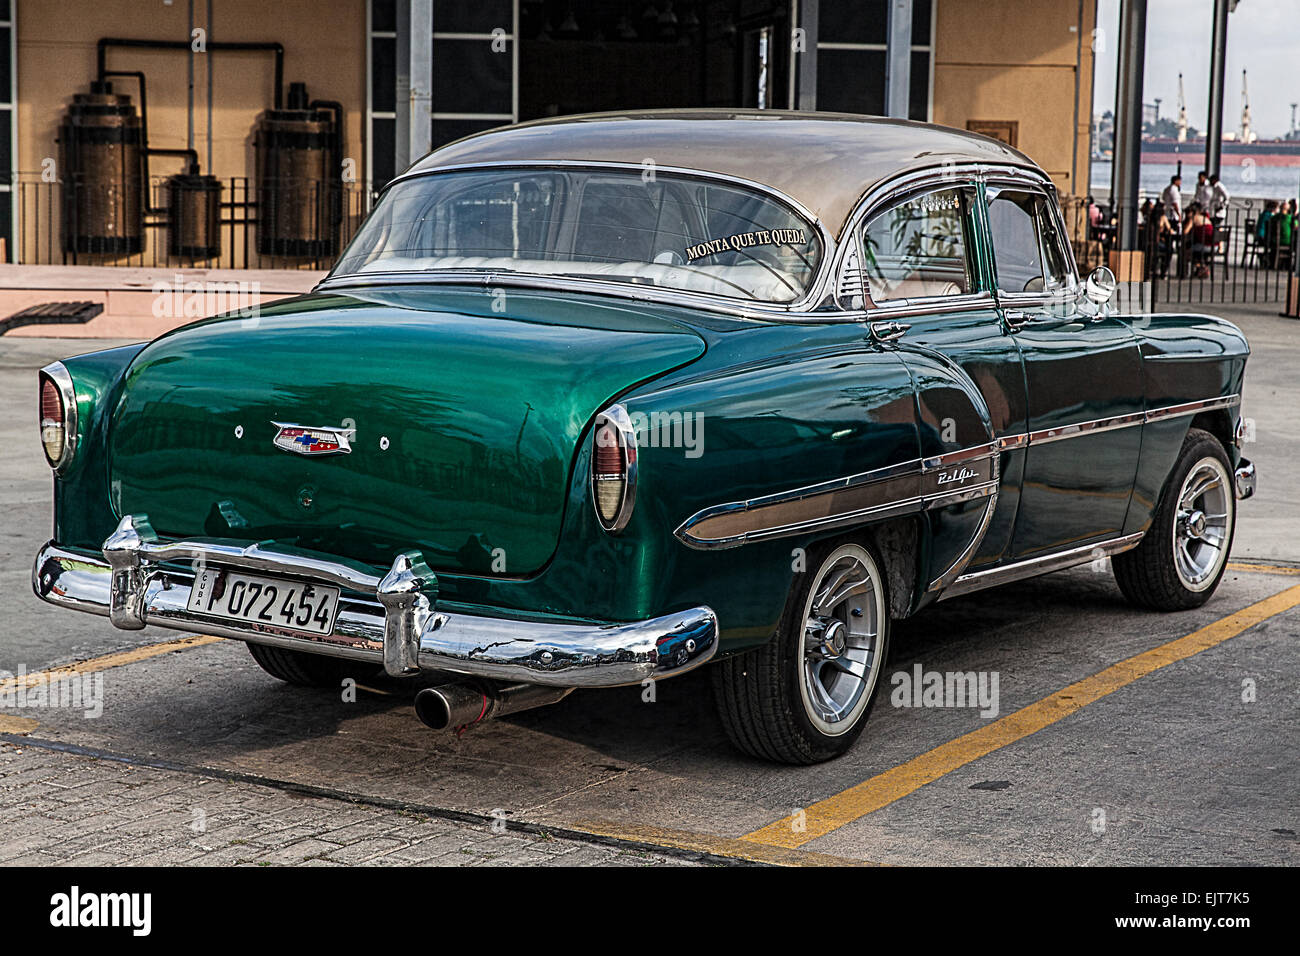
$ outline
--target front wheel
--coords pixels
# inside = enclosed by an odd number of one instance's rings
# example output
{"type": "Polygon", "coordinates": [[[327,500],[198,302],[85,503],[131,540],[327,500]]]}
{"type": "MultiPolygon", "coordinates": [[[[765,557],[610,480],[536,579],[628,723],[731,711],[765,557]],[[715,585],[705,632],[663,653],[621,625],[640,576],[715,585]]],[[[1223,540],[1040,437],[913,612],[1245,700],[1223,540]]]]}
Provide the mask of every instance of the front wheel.
{"type": "Polygon", "coordinates": [[[1224,448],[1211,434],[1199,429],[1190,429],[1147,532],[1139,547],[1115,556],[1112,563],[1115,578],[1126,598],[1140,606],[1165,611],[1187,610],[1203,605],[1215,591],[1224,573],[1235,529],[1235,499],[1231,465],[1224,448]]]}
{"type": "Polygon", "coordinates": [[[848,750],[862,732],[877,691],[887,655],[890,622],[884,573],[872,550],[855,542],[809,554],[811,572],[797,577],[777,637],[758,649],[724,660],[712,668],[715,697],[722,722],[733,745],[750,756],[801,766],[828,760],[848,750]]]}

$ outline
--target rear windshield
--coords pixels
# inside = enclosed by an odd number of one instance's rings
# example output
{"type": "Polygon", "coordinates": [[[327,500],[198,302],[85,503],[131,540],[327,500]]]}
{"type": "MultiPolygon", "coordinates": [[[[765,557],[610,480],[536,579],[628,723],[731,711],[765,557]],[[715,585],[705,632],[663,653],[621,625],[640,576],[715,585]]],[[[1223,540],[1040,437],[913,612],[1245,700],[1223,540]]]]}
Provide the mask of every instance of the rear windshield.
{"type": "Polygon", "coordinates": [[[404,180],[389,189],[336,265],[332,277],[377,273],[482,272],[591,278],[774,303],[792,302],[803,297],[816,274],[822,253],[820,238],[811,224],[786,205],[757,191],[704,179],[645,170],[485,169],[432,174],[404,180]]]}

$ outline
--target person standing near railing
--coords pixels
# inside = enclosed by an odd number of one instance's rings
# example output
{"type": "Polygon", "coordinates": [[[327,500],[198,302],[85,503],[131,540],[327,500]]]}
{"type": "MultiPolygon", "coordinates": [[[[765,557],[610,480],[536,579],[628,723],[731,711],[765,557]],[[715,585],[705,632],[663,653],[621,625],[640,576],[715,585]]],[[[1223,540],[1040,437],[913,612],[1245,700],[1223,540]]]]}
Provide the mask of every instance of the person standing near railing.
{"type": "Polygon", "coordinates": [[[1147,278],[1166,277],[1172,252],[1174,233],[1163,206],[1148,198],[1140,208],[1140,232],[1142,248],[1146,254],[1147,278]]]}
{"type": "Polygon", "coordinates": [[[1180,224],[1182,219],[1181,196],[1181,179],[1180,175],[1174,175],[1161,194],[1161,202],[1171,223],[1175,225],[1180,224]]]}
{"type": "Polygon", "coordinates": [[[1264,261],[1271,261],[1274,242],[1276,237],[1275,228],[1272,221],[1277,216],[1280,204],[1275,200],[1266,200],[1263,211],[1259,217],[1256,226],[1256,239],[1259,250],[1256,254],[1255,264],[1259,265],[1261,251],[1264,261]]]}
{"type": "Polygon", "coordinates": [[[1155,238],[1159,272],[1161,278],[1167,278],[1176,232],[1162,206],[1156,206],[1154,212],[1156,218],[1155,229],[1155,238]]]}
{"type": "Polygon", "coordinates": [[[1193,200],[1205,210],[1212,210],[1213,196],[1213,188],[1205,170],[1198,171],[1193,200]]]}
{"type": "Polygon", "coordinates": [[[1192,276],[1196,278],[1207,278],[1210,274],[1208,263],[1212,254],[1215,228],[1213,222],[1199,203],[1193,202],[1188,211],[1187,221],[1183,229],[1185,243],[1190,253],[1190,259],[1193,267],[1192,276]]]}
{"type": "Polygon", "coordinates": [[[1226,188],[1221,181],[1220,176],[1216,174],[1209,177],[1210,197],[1207,206],[1211,219],[1218,225],[1222,225],[1226,217],[1231,197],[1226,188]]]}
{"type": "Polygon", "coordinates": [[[1294,198],[1286,201],[1281,210],[1276,216],[1277,222],[1277,246],[1274,253],[1273,262],[1274,267],[1285,265],[1290,266],[1294,257],[1293,241],[1296,235],[1297,215],[1297,203],[1294,198]]]}

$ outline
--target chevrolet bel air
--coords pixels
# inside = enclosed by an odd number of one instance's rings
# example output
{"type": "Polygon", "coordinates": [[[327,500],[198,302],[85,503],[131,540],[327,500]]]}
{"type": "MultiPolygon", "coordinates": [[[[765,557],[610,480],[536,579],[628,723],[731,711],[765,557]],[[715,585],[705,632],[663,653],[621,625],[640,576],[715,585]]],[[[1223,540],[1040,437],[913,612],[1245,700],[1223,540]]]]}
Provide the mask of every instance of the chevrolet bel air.
{"type": "Polygon", "coordinates": [[[479,134],[434,151],[392,182],[331,272],[310,295],[198,321],[146,343],[54,362],[39,378],[40,437],[54,474],[54,537],[34,560],[33,589],[53,605],[105,615],[119,628],[164,627],[241,639],[264,670],[292,684],[336,686],[347,674],[446,675],[421,682],[414,709],[429,726],[453,729],[562,698],[574,689],[655,683],[708,663],[722,725],[741,751],[776,762],[815,763],[845,752],[862,732],[886,666],[892,623],[946,598],[1109,557],[1121,591],[1139,607],[1175,612],[1205,603],[1225,573],[1238,501],[1255,490],[1239,412],[1248,344],[1235,325],[1203,314],[1118,314],[1108,269],[1080,279],[1052,180],[1025,155],[985,137],[924,124],[835,114],[683,111],[593,115],[529,123],[479,134]]]}

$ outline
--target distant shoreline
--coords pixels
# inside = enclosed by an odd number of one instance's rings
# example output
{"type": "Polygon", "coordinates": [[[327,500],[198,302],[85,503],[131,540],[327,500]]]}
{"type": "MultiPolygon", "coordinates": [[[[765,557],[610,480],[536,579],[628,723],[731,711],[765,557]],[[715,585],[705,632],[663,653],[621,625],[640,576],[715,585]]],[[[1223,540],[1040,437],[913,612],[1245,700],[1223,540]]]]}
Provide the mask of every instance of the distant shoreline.
{"type": "MultiPolygon", "coordinates": [[[[1233,205],[1243,204],[1249,200],[1254,207],[1268,200],[1283,200],[1300,196],[1300,167],[1242,165],[1226,161],[1221,167],[1223,181],[1230,194],[1233,205]]],[[[1169,183],[1171,177],[1178,169],[1176,163],[1142,162],[1139,171],[1139,191],[1144,198],[1158,196],[1169,183]]],[[[1098,199],[1109,198],[1112,160],[1092,159],[1088,193],[1098,199]]],[[[1185,198],[1194,195],[1197,172],[1203,167],[1204,153],[1188,153],[1182,165],[1182,191],[1185,198]]]]}

